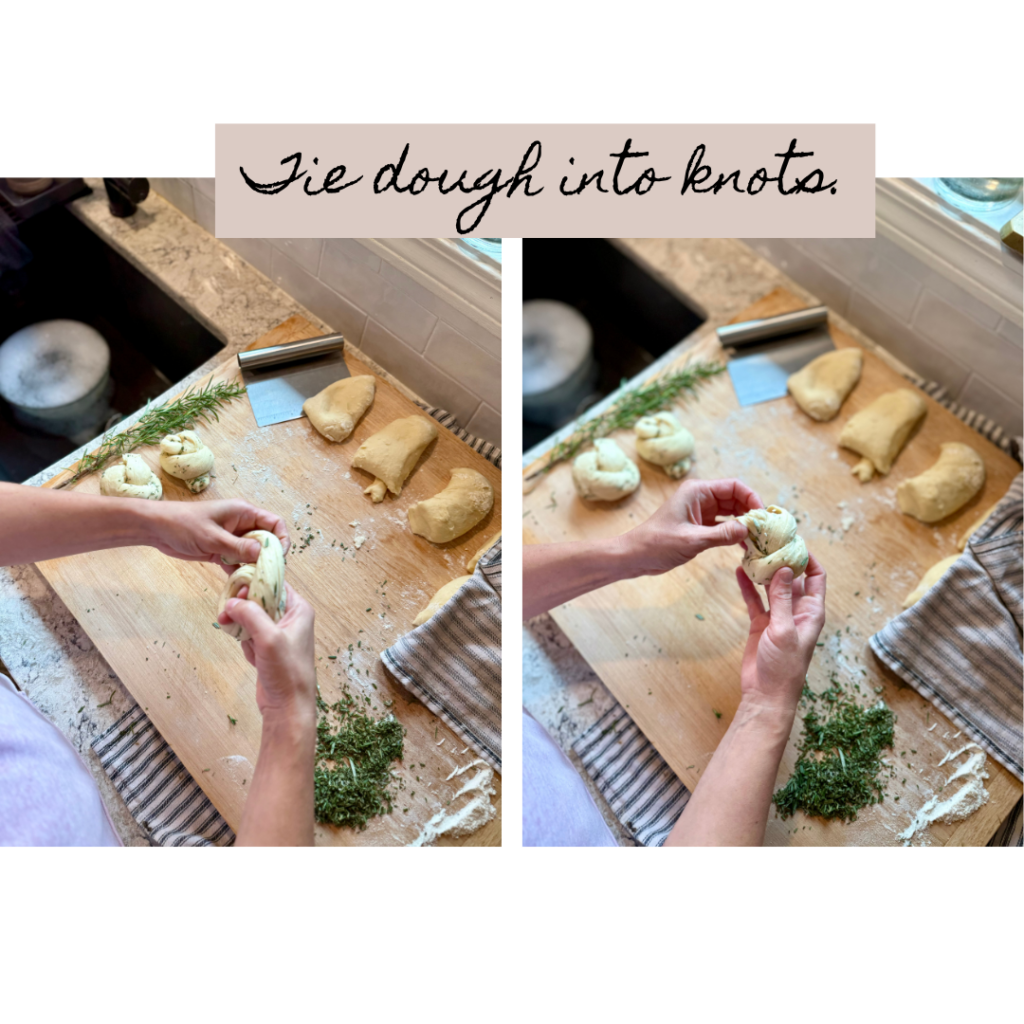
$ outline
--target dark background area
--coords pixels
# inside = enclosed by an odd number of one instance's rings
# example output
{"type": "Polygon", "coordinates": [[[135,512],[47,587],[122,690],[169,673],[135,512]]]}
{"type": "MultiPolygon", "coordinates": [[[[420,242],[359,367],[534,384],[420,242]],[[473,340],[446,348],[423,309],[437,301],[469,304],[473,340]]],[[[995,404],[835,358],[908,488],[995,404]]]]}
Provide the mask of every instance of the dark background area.
{"type": "MultiPolygon", "coordinates": [[[[101,333],[111,348],[111,375],[116,383],[111,406],[120,414],[129,415],[222,349],[222,343],[147,277],[62,207],[56,207],[17,227],[22,242],[32,251],[33,259],[25,268],[0,276],[0,342],[29,324],[45,320],[70,319],[87,323],[101,333]]],[[[77,448],[69,439],[51,436],[15,422],[9,405],[0,398],[0,479],[22,481],[77,448]]]]}
{"type": "MultiPolygon", "coordinates": [[[[575,307],[588,320],[593,332],[593,354],[599,369],[598,383],[589,405],[615,390],[623,379],[635,376],[704,322],[704,317],[688,306],[679,293],[657,279],[609,241],[602,239],[523,239],[523,300],[554,299],[575,307]]],[[[524,451],[551,435],[551,427],[524,419],[524,451]]]]}

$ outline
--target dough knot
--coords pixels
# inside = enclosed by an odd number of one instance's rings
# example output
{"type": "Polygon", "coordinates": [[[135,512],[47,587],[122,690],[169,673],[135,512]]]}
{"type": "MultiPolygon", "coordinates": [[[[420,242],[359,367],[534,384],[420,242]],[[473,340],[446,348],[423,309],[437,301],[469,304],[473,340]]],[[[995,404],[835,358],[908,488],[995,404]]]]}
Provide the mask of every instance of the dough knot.
{"type": "Polygon", "coordinates": [[[636,465],[625,453],[613,439],[601,438],[594,441],[594,448],[578,455],[573,464],[572,477],[577,490],[582,498],[592,500],[615,501],[633,492],[640,483],[640,474],[636,465]]]}
{"type": "Polygon", "coordinates": [[[162,485],[159,479],[140,455],[128,453],[123,458],[123,464],[109,467],[102,474],[100,480],[100,489],[102,494],[108,496],[133,497],[155,500],[160,500],[162,496],[162,485]]]}
{"type": "Polygon", "coordinates": [[[214,454],[205,444],[194,431],[186,430],[164,437],[160,443],[161,452],[160,459],[161,467],[168,475],[184,481],[192,493],[200,493],[210,484],[210,473],[214,464],[214,454]]]}
{"type": "MultiPolygon", "coordinates": [[[[286,609],[286,597],[284,585],[284,572],[285,566],[283,549],[278,537],[269,531],[255,530],[245,533],[244,537],[258,540],[262,546],[256,563],[240,565],[229,577],[221,594],[218,607],[218,617],[223,612],[228,600],[237,596],[243,585],[248,587],[247,600],[258,602],[275,623],[279,621],[286,609]]],[[[229,635],[241,641],[251,638],[244,627],[237,623],[231,623],[221,628],[229,635]]]]}
{"type": "Polygon", "coordinates": [[[671,412],[664,411],[640,418],[633,427],[638,439],[636,445],[637,453],[645,460],[663,468],[669,476],[678,479],[687,473],[691,466],[691,457],[695,445],[693,436],[671,412]]]}
{"type": "Polygon", "coordinates": [[[788,566],[797,578],[805,571],[808,561],[808,552],[804,541],[797,533],[797,522],[791,513],[777,506],[770,505],[763,509],[754,509],[737,519],[747,527],[748,537],[744,543],[747,549],[742,561],[742,567],[749,578],[755,583],[767,586],[777,570],[788,566]]]}

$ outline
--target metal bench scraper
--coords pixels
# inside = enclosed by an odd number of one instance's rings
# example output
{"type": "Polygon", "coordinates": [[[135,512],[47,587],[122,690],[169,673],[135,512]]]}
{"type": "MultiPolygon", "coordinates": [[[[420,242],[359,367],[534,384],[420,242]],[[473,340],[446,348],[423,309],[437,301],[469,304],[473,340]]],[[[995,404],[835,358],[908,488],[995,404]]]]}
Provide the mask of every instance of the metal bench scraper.
{"type": "Polygon", "coordinates": [[[835,349],[828,327],[828,307],[818,306],[771,317],[747,321],[718,328],[716,333],[723,348],[729,356],[728,368],[740,405],[747,406],[783,397],[787,394],[787,379],[794,373],[819,356],[835,349]]]}
{"type": "Polygon", "coordinates": [[[261,427],[303,417],[302,406],[305,401],[336,381],[351,375],[343,357],[344,340],[342,334],[331,334],[315,338],[238,353],[237,358],[257,424],[261,427]]]}

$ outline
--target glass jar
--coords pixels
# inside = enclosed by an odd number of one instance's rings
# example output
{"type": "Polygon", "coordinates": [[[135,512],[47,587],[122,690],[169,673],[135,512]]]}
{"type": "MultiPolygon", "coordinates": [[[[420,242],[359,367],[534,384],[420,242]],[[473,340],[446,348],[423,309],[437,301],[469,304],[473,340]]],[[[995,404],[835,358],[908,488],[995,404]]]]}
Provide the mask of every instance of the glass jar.
{"type": "Polygon", "coordinates": [[[937,190],[941,196],[953,205],[966,210],[990,211],[1013,201],[1022,189],[1023,178],[958,178],[937,178],[937,190]]]}

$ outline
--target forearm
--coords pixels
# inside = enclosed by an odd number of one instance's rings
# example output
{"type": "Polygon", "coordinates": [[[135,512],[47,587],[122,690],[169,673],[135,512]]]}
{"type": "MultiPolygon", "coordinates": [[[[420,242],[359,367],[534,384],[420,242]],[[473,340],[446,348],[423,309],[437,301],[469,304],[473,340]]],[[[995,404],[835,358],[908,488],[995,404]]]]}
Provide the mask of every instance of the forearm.
{"type": "Polygon", "coordinates": [[[264,719],[260,751],[238,832],[236,846],[288,846],[313,845],[314,805],[315,715],[297,720],[293,716],[285,720],[264,719]]]}
{"type": "Polygon", "coordinates": [[[762,845],[775,782],[784,749],[794,721],[795,709],[766,707],[742,701],[737,713],[665,845],[670,846],[745,846],[762,845]]]}
{"type": "Polygon", "coordinates": [[[150,533],[151,503],[141,499],[111,498],[0,482],[0,565],[22,564],[95,550],[147,543],[150,533]]]}
{"type": "Polygon", "coordinates": [[[635,558],[627,540],[623,536],[601,541],[588,541],[523,546],[523,619],[529,619],[584,594],[617,581],[639,574],[635,558]]]}

